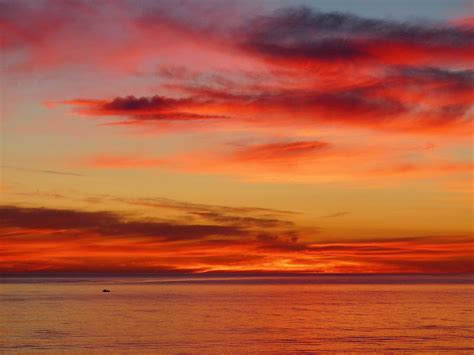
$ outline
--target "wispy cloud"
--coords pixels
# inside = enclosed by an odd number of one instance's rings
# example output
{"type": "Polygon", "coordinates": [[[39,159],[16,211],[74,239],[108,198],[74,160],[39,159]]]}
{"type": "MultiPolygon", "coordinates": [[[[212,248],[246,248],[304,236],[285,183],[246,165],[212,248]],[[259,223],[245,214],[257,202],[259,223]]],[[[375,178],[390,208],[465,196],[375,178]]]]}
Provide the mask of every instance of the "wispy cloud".
{"type": "Polygon", "coordinates": [[[342,212],[337,212],[323,216],[321,217],[326,218],[333,218],[345,216],[351,213],[346,211],[340,211],[342,212]]]}
{"type": "Polygon", "coordinates": [[[7,169],[9,169],[21,171],[35,173],[41,173],[46,174],[61,175],[72,176],[81,177],[85,176],[85,175],[77,173],[61,171],[51,170],[39,169],[20,167],[8,165],[2,165],[0,168],[7,169]]]}
{"type": "Polygon", "coordinates": [[[449,160],[434,157],[423,147],[419,147],[417,159],[408,158],[405,150],[398,151],[385,147],[343,146],[339,147],[325,142],[289,141],[234,147],[227,147],[218,152],[211,150],[196,151],[188,153],[174,154],[158,157],[99,155],[82,158],[75,163],[84,168],[107,169],[163,169],[171,171],[202,174],[215,174],[227,176],[242,180],[285,182],[329,182],[376,181],[383,182],[380,178],[389,178],[392,183],[438,176],[453,176],[473,173],[473,164],[465,159],[449,160]]]}

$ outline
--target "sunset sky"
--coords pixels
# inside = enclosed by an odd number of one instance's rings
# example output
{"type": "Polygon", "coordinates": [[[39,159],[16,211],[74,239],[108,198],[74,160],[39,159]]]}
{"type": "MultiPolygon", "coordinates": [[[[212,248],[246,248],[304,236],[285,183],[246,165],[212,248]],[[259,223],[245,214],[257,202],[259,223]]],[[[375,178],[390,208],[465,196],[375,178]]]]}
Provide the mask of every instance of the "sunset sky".
{"type": "Polygon", "coordinates": [[[473,192],[474,7],[470,1],[344,1],[152,1],[144,0],[90,1],[0,1],[1,159],[0,272],[207,272],[454,273],[474,271],[473,192]]]}

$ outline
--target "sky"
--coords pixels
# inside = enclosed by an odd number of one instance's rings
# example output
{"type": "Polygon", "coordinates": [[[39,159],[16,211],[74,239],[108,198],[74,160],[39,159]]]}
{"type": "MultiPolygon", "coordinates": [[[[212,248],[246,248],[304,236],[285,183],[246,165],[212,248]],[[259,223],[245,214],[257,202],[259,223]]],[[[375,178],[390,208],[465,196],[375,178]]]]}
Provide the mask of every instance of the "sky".
{"type": "Polygon", "coordinates": [[[0,272],[113,272],[194,273],[219,272],[262,273],[474,273],[472,133],[474,72],[474,7],[470,1],[206,1],[45,1],[4,0],[0,2],[1,148],[0,205],[0,272]]]}

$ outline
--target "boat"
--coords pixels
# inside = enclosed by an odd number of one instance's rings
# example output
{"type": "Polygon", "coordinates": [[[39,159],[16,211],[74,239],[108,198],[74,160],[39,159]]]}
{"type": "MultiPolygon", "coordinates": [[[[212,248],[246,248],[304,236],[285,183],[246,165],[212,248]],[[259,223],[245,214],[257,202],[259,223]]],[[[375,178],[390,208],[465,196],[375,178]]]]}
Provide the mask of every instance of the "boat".
{"type": "Polygon", "coordinates": [[[103,289],[102,292],[109,292],[111,291],[107,289],[103,289]]]}

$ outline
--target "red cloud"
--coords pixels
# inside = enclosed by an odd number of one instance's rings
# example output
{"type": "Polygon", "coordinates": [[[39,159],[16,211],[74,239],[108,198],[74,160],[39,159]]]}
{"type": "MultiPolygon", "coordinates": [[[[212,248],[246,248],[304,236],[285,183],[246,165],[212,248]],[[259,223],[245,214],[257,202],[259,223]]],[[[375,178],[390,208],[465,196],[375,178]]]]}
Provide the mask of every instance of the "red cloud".
{"type": "Polygon", "coordinates": [[[234,159],[242,162],[255,160],[260,162],[267,161],[279,161],[277,160],[287,161],[302,158],[311,154],[326,150],[330,146],[329,143],[316,141],[301,141],[297,142],[289,142],[265,144],[250,146],[236,151],[233,155],[234,159]]]}
{"type": "Polygon", "coordinates": [[[460,96],[448,99],[444,106],[430,106],[430,99],[425,100],[422,93],[411,94],[418,95],[418,101],[408,97],[410,90],[399,95],[396,87],[390,88],[382,85],[378,86],[355,88],[330,92],[322,92],[318,90],[300,90],[252,93],[236,95],[216,90],[193,88],[193,96],[180,99],[173,99],[160,97],[142,98],[117,98],[110,101],[86,100],[73,100],[65,103],[76,106],[77,111],[85,115],[98,116],[124,116],[126,120],[138,123],[143,122],[174,120],[189,120],[228,119],[235,125],[253,123],[257,125],[265,124],[269,119],[274,124],[287,124],[291,122],[295,125],[318,126],[325,124],[365,127],[378,130],[393,131],[409,131],[421,133],[436,133],[469,134],[466,130],[471,127],[471,121],[468,104],[460,96]]]}
{"type": "Polygon", "coordinates": [[[137,169],[144,168],[157,168],[180,172],[224,175],[240,179],[254,181],[332,182],[372,181],[378,184],[399,184],[406,180],[423,179],[439,176],[448,176],[457,177],[471,174],[474,169],[473,164],[469,161],[432,158],[430,150],[423,146],[416,148],[395,149],[389,146],[353,145],[336,145],[321,141],[296,141],[278,141],[273,143],[244,145],[240,144],[227,145],[218,150],[203,150],[157,157],[121,156],[98,155],[82,159],[79,164],[86,167],[95,168],[137,169]],[[417,158],[408,159],[406,153],[417,154],[417,158]]]}
{"type": "MultiPolygon", "coordinates": [[[[76,111],[84,115],[100,117],[105,116],[121,117],[125,122],[138,124],[156,122],[189,121],[216,121],[223,126],[235,127],[275,125],[289,125],[305,127],[318,127],[329,124],[339,126],[354,126],[392,132],[414,132],[423,134],[466,135],[472,131],[472,112],[471,107],[474,77],[472,70],[454,70],[426,67],[393,67],[373,78],[342,78],[338,80],[338,85],[327,85],[336,78],[325,78],[323,84],[315,83],[316,77],[308,82],[302,82],[299,87],[293,87],[293,83],[285,83],[284,79],[277,85],[254,85],[234,83],[231,87],[221,87],[216,84],[210,86],[180,85],[175,84],[169,87],[178,91],[184,96],[177,98],[156,95],[151,97],[119,97],[109,100],[71,100],[63,103],[73,106],[76,111]]],[[[216,123],[202,122],[202,126],[193,126],[196,130],[216,123]]],[[[308,73],[309,78],[314,74],[308,73]]]]}
{"type": "Polygon", "coordinates": [[[410,273],[415,272],[456,273],[473,271],[472,256],[469,252],[474,245],[472,236],[441,236],[368,240],[306,242],[298,241],[298,234],[305,233],[304,229],[289,231],[279,229],[276,235],[267,229],[287,226],[273,223],[268,224],[252,219],[243,219],[241,224],[235,219],[210,217],[219,224],[195,225],[135,219],[131,220],[112,212],[92,212],[11,206],[3,206],[1,210],[3,218],[0,227],[0,237],[2,241],[0,272],[58,271],[129,272],[204,272],[208,271],[297,272],[377,272],[410,273]]]}

